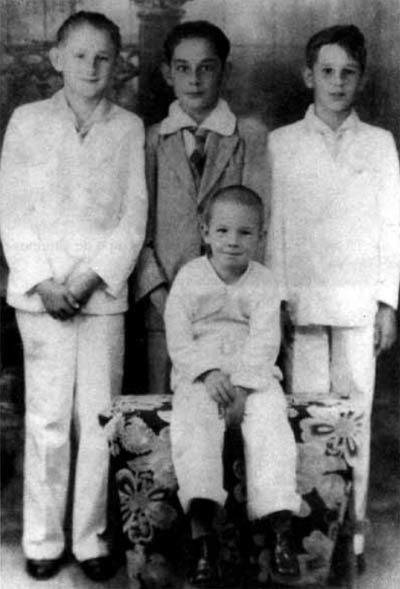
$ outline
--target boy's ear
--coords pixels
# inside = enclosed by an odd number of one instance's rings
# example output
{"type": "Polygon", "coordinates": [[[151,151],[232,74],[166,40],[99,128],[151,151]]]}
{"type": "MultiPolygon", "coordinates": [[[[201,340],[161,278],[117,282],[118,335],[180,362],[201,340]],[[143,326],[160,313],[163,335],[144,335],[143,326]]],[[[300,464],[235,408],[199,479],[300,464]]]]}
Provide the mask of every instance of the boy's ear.
{"type": "Polygon", "coordinates": [[[310,68],[306,66],[303,70],[303,79],[305,84],[307,88],[312,89],[314,88],[314,79],[313,70],[310,68]]]}
{"type": "Polygon", "coordinates": [[[161,65],[161,71],[165,81],[169,86],[172,86],[171,69],[169,64],[165,62],[164,61],[161,65]]]}
{"type": "Polygon", "coordinates": [[[62,72],[63,70],[63,65],[62,52],[59,47],[55,46],[56,47],[51,48],[49,52],[49,58],[52,65],[54,69],[58,72],[62,72]]]}

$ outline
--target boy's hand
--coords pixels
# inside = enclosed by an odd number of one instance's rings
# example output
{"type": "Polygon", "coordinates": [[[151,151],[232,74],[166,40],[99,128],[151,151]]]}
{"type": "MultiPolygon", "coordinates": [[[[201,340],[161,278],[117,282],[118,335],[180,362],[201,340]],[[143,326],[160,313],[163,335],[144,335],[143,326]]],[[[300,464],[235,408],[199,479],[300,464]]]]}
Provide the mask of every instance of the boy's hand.
{"type": "Polygon", "coordinates": [[[248,394],[249,394],[249,390],[245,388],[236,385],[233,389],[235,397],[231,404],[225,408],[224,413],[225,421],[227,426],[237,426],[241,424],[243,420],[245,411],[245,407],[248,394]]]}
{"type": "Polygon", "coordinates": [[[81,306],[85,304],[95,290],[103,284],[102,279],[92,270],[90,269],[67,280],[66,286],[71,297],[81,306]]]}
{"type": "Polygon", "coordinates": [[[374,334],[374,343],[375,353],[377,356],[391,347],[396,340],[397,334],[396,317],[396,313],[394,309],[385,303],[379,303],[378,310],[375,317],[374,334]]]}
{"type": "Polygon", "coordinates": [[[165,285],[161,285],[151,292],[149,296],[151,302],[157,310],[162,317],[164,314],[166,302],[168,294],[168,291],[165,285]]]}
{"type": "Polygon", "coordinates": [[[234,400],[235,396],[229,376],[218,369],[216,370],[212,370],[207,373],[203,379],[203,382],[209,395],[221,408],[225,408],[234,400]]]}
{"type": "Polygon", "coordinates": [[[70,300],[68,296],[68,291],[65,285],[57,283],[52,279],[47,279],[37,285],[36,290],[40,297],[47,312],[55,319],[66,320],[74,316],[79,309],[79,304],[75,301],[70,300]]]}

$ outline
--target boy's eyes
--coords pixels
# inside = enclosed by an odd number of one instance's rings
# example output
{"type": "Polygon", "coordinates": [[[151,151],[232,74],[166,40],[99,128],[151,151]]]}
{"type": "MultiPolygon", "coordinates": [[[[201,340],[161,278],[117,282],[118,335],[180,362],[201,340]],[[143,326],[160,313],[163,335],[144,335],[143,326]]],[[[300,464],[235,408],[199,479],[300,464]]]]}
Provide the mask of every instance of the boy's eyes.
{"type": "MultiPolygon", "coordinates": [[[[110,57],[110,56],[103,54],[105,55],[99,55],[95,56],[95,59],[101,61],[105,62],[109,62],[111,58],[110,57]]],[[[84,59],[87,57],[85,53],[81,52],[75,54],[75,57],[79,59],[84,59]]]]}
{"type": "MultiPolygon", "coordinates": [[[[353,69],[348,68],[344,69],[339,72],[342,76],[347,77],[357,75],[358,71],[354,69],[353,69]]],[[[335,71],[334,68],[326,67],[322,69],[322,73],[327,76],[334,74],[335,71]]]]}
{"type": "MultiPolygon", "coordinates": [[[[197,72],[204,73],[210,73],[215,71],[215,65],[213,64],[205,64],[203,65],[202,65],[197,68],[197,72]]],[[[191,71],[191,67],[188,65],[182,64],[178,64],[176,65],[175,66],[175,70],[180,73],[188,73],[191,71]]]]}
{"type": "MultiPolygon", "coordinates": [[[[251,235],[254,233],[251,230],[247,229],[239,229],[238,232],[241,235],[246,235],[244,236],[251,235]]],[[[228,231],[228,229],[224,227],[218,227],[216,230],[217,233],[224,234],[228,231]]]]}

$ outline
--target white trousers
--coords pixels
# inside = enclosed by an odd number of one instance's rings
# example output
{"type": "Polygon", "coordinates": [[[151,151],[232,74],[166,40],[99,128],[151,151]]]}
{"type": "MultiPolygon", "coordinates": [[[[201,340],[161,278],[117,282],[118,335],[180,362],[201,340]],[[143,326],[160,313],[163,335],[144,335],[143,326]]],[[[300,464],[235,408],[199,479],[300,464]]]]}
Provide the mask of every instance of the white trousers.
{"type": "MultiPolygon", "coordinates": [[[[248,514],[250,519],[257,519],[280,510],[298,511],[300,506],[300,498],[296,491],[296,447],[293,433],[288,421],[286,402],[278,382],[268,390],[254,392],[248,395],[242,428],[245,458],[248,514]]],[[[218,406],[209,396],[203,384],[199,383],[194,384],[180,385],[174,394],[171,424],[171,433],[172,455],[179,486],[179,496],[183,509],[187,511],[192,498],[205,498],[224,506],[227,494],[223,487],[223,464],[222,457],[225,423],[218,415],[218,406]]]]}
{"type": "MultiPolygon", "coordinates": [[[[331,393],[349,397],[363,404],[365,419],[364,437],[359,456],[353,466],[355,513],[357,520],[361,522],[365,519],[369,479],[370,457],[370,441],[371,433],[370,422],[373,400],[376,361],[374,353],[374,328],[372,324],[364,327],[344,328],[318,326],[312,327],[295,327],[293,344],[286,351],[286,371],[288,392],[299,396],[303,393],[331,393]]],[[[355,538],[356,553],[362,552],[364,544],[363,534],[357,534],[355,538]]]]}
{"type": "Polygon", "coordinates": [[[64,551],[65,543],[63,530],[70,470],[70,436],[72,419],[77,433],[78,446],[74,477],[72,525],[72,551],[79,561],[107,554],[108,547],[102,535],[106,527],[106,514],[109,455],[105,435],[98,421],[98,414],[110,404],[112,395],[119,393],[122,379],[124,344],[124,318],[123,314],[98,316],[81,315],[64,322],[58,321],[45,314],[16,311],[17,321],[21,333],[24,349],[26,397],[23,522],[23,548],[27,558],[40,559],[56,558],[64,551]]]}

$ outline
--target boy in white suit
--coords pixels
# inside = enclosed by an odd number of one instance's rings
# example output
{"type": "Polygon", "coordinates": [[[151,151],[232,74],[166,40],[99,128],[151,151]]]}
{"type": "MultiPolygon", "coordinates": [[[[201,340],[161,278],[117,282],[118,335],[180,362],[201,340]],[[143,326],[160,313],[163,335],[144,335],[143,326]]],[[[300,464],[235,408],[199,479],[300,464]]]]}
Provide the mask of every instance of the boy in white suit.
{"type": "Polygon", "coordinates": [[[147,210],[147,200],[144,171],[144,130],[139,118],[109,102],[106,98],[120,46],[119,28],[100,13],[78,12],[65,21],[58,32],[58,43],[50,52],[52,64],[63,76],[65,86],[50,99],[20,107],[13,114],[5,137],[1,171],[1,224],[3,245],[10,270],[7,301],[15,308],[24,348],[26,392],[26,438],[24,471],[23,544],[29,574],[38,579],[50,578],[59,570],[65,547],[63,528],[70,466],[70,425],[73,417],[78,440],[74,488],[72,550],[87,576],[100,581],[114,574],[105,537],[108,469],[107,443],[98,422],[98,414],[120,390],[124,349],[124,314],[127,309],[127,279],[133,268],[144,238],[147,210]]]}
{"type": "Polygon", "coordinates": [[[203,217],[203,237],[209,249],[209,255],[197,258],[183,267],[176,277],[167,300],[165,316],[168,349],[172,360],[172,387],[174,391],[171,431],[172,455],[179,486],[179,498],[191,521],[193,544],[193,567],[190,580],[195,584],[212,585],[216,582],[215,558],[217,549],[212,530],[212,523],[218,506],[223,506],[226,498],[223,482],[222,450],[225,426],[234,423],[241,425],[244,440],[247,486],[247,507],[250,520],[260,520],[263,526],[271,526],[273,534],[272,571],[277,577],[292,578],[299,574],[297,559],[290,542],[290,516],[299,509],[300,499],[296,491],[296,445],[287,417],[285,397],[279,383],[280,373],[275,364],[280,342],[279,309],[280,303],[275,283],[269,270],[253,260],[262,235],[263,217],[262,201],[253,191],[242,186],[228,186],[217,191],[206,204],[203,217]]]}
{"type": "MultiPolygon", "coordinates": [[[[354,468],[356,516],[361,523],[365,516],[369,465],[369,420],[373,398],[376,355],[393,345],[396,335],[395,311],[398,299],[400,255],[399,230],[400,188],[398,158],[393,138],[388,131],[361,122],[352,106],[358,91],[362,85],[366,59],[364,36],[354,25],[332,27],[319,32],[309,40],[306,50],[305,84],[314,92],[314,100],[303,120],[275,131],[270,138],[273,184],[272,224],[269,234],[269,260],[280,285],[286,329],[291,341],[287,348],[287,381],[289,393],[334,393],[351,397],[364,405],[367,419],[367,431],[354,468]]],[[[354,541],[360,567],[364,566],[363,554],[364,538],[361,524],[354,541]]]]}

